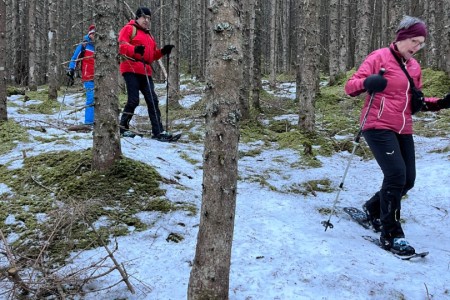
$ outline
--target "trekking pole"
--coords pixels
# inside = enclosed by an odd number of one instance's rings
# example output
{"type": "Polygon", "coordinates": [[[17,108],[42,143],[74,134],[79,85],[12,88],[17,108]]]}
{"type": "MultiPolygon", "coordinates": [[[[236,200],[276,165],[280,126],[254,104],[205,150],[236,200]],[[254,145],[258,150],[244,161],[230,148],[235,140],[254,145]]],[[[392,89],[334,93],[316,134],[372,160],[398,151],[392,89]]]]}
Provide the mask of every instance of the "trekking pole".
{"type": "MultiPolygon", "coordinates": [[[[322,221],[321,224],[325,227],[325,231],[329,228],[327,227],[333,228],[333,224],[330,221],[333,214],[335,213],[336,205],[338,201],[340,193],[343,189],[345,179],[355,152],[360,143],[359,142],[362,135],[362,131],[365,124],[371,107],[374,99],[375,92],[372,91],[367,110],[362,121],[357,134],[356,135],[353,142],[354,145],[349,159],[341,181],[339,185],[339,189],[338,191],[331,210],[330,215],[327,221],[322,221]]],[[[385,69],[381,68],[379,72],[379,75],[383,76],[385,69]]]]}
{"type": "Polygon", "coordinates": [[[67,81],[67,85],[65,89],[62,101],[60,105],[59,111],[57,119],[59,122],[61,115],[62,107],[64,103],[65,99],[68,89],[69,85],[73,85],[73,80],[69,77],[67,81]]]}
{"type": "Polygon", "coordinates": [[[147,82],[149,90],[149,92],[153,108],[154,113],[158,124],[158,132],[161,133],[161,128],[159,127],[163,124],[160,125],[160,123],[161,123],[156,110],[156,106],[154,100],[152,92],[152,89],[150,84],[150,80],[149,80],[145,61],[142,61],[144,67],[145,75],[147,82]]]}
{"type": "Polygon", "coordinates": [[[169,119],[168,121],[169,109],[169,73],[170,67],[169,63],[170,59],[170,53],[167,54],[166,71],[167,75],[166,80],[166,131],[168,132],[168,128],[169,119]]]}

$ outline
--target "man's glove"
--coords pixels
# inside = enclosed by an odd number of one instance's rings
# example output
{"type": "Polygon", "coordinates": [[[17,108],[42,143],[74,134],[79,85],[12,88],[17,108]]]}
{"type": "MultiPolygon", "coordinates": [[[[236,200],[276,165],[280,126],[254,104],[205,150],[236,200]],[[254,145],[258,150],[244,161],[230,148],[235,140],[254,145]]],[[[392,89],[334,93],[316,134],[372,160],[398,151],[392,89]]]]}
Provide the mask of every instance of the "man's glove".
{"type": "Polygon", "coordinates": [[[139,46],[135,46],[134,51],[135,55],[136,54],[144,55],[145,47],[144,45],[137,45],[139,46]]]}
{"type": "Polygon", "coordinates": [[[447,109],[450,108],[450,93],[449,93],[445,96],[446,97],[437,101],[437,102],[439,106],[439,108],[443,109],[447,109]]]}
{"type": "Polygon", "coordinates": [[[387,84],[387,79],[382,76],[379,74],[372,74],[365,79],[363,83],[364,88],[366,89],[369,94],[381,92],[386,88],[387,84]]]}
{"type": "Polygon", "coordinates": [[[74,80],[74,76],[75,72],[74,69],[70,68],[70,70],[69,68],[66,74],[69,78],[70,77],[71,80],[74,80]]]}
{"type": "Polygon", "coordinates": [[[173,45],[166,45],[161,49],[161,53],[164,55],[170,55],[170,54],[172,50],[175,46],[173,45]]]}
{"type": "Polygon", "coordinates": [[[74,76],[75,72],[74,69],[70,68],[71,69],[68,69],[66,74],[69,78],[68,79],[68,85],[73,86],[74,82],[74,76]]]}

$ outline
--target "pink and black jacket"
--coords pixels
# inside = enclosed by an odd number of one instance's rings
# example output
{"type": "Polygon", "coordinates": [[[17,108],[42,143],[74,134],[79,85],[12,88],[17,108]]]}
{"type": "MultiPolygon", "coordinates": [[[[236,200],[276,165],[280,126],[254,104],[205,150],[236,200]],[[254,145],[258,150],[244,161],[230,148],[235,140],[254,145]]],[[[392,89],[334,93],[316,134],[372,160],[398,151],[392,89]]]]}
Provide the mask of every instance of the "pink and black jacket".
{"type": "MultiPolygon", "coordinates": [[[[388,80],[387,86],[383,92],[375,93],[363,131],[370,129],[388,129],[400,134],[413,134],[413,127],[411,109],[411,88],[408,80],[389,48],[381,48],[369,54],[357,71],[348,81],[345,86],[345,92],[352,97],[367,91],[363,87],[364,80],[369,76],[373,74],[378,74],[381,68],[385,69],[384,77],[388,80]]],[[[405,66],[409,74],[413,80],[416,88],[421,89],[422,85],[421,70],[419,63],[413,58],[405,62],[405,66]]],[[[368,93],[361,114],[360,120],[361,122],[367,110],[370,98],[368,93]]],[[[435,103],[440,98],[425,98],[426,103],[435,103]]],[[[402,56],[396,49],[393,43],[389,47],[400,57],[402,56]]]]}

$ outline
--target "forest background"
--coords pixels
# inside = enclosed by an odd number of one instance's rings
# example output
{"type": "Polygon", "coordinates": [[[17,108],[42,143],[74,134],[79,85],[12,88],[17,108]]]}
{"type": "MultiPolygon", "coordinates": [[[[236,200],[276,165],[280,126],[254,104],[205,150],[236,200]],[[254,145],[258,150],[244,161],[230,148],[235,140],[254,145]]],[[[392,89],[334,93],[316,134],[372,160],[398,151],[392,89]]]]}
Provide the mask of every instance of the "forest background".
{"type": "MultiPolygon", "coordinates": [[[[227,299],[231,248],[236,197],[237,167],[237,146],[240,134],[237,121],[261,118],[262,79],[266,79],[271,87],[282,81],[296,81],[296,100],[299,130],[310,132],[316,132],[316,101],[321,84],[331,87],[342,83],[350,70],[358,66],[367,54],[377,48],[388,46],[394,39],[396,26],[403,15],[419,16],[427,23],[430,34],[426,41],[427,45],[416,57],[423,67],[447,73],[443,81],[448,83],[449,65],[450,3],[444,0],[428,1],[378,1],[374,0],[354,1],[345,0],[335,1],[265,1],[261,0],[237,1],[104,1],[34,1],[0,1],[0,53],[4,53],[0,66],[0,120],[7,120],[6,86],[21,88],[27,92],[45,89],[50,102],[67,92],[65,74],[69,58],[91,24],[96,24],[96,120],[93,133],[92,169],[101,171],[110,167],[121,155],[117,124],[119,87],[123,88],[117,65],[117,34],[121,27],[133,18],[133,12],[141,5],[152,9],[152,32],[160,46],[173,43],[176,47],[170,56],[168,106],[181,109],[179,101],[182,97],[180,80],[182,73],[205,85],[204,97],[207,109],[201,114],[206,120],[204,156],[202,169],[204,174],[202,208],[212,213],[209,218],[213,224],[203,220],[208,214],[201,213],[196,256],[193,262],[188,295],[193,299],[201,294],[202,281],[215,286],[208,292],[217,293],[227,299]],[[211,278],[201,266],[217,267],[223,276],[211,278]],[[208,256],[210,249],[222,249],[219,260],[216,252],[208,256]]],[[[361,101],[347,101],[340,88],[330,92],[336,104],[353,112],[361,101]]],[[[303,154],[314,158],[314,142],[302,141],[295,137],[296,145],[301,144],[303,154]]],[[[163,81],[162,65],[155,65],[155,79],[163,81]]],[[[448,91],[448,84],[443,83],[438,93],[429,96],[441,96],[448,91]]],[[[335,111],[330,117],[337,119],[343,115],[335,111]]],[[[353,113],[351,132],[355,127],[356,117],[353,113]]],[[[283,123],[283,131],[290,133],[287,123],[283,123]]],[[[121,168],[125,168],[126,160],[122,160],[121,168]]],[[[332,137],[339,132],[332,131],[332,137]]]]}

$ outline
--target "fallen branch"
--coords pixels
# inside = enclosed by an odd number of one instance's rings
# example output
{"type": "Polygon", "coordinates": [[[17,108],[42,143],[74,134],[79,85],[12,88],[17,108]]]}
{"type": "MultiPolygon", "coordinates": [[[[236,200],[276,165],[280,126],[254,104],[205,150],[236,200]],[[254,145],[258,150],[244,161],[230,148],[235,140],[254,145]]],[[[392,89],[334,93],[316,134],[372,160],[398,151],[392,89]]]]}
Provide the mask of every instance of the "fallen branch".
{"type": "MultiPolygon", "coordinates": [[[[113,262],[116,268],[119,272],[131,293],[135,295],[135,291],[128,278],[128,275],[123,267],[118,263],[113,254],[113,253],[103,241],[93,225],[89,222],[87,222],[97,237],[100,244],[104,247],[108,254],[108,255],[113,262]]],[[[117,241],[116,243],[116,248],[117,246],[117,241]]]]}

